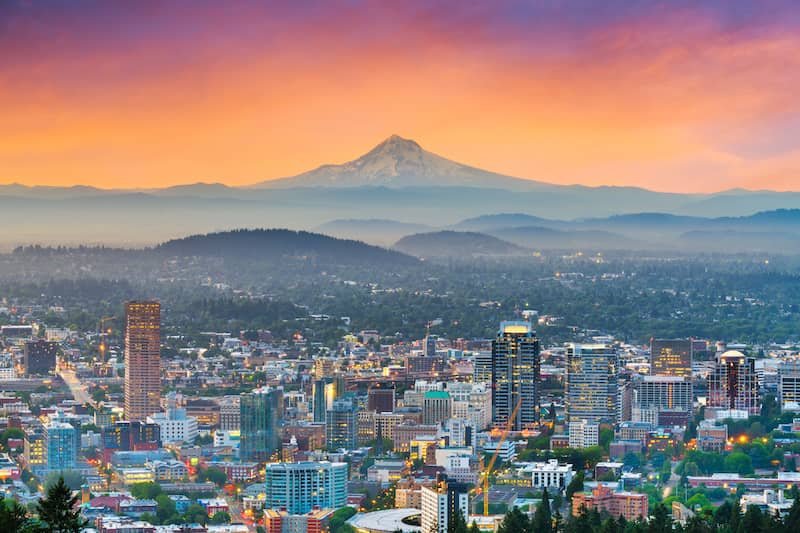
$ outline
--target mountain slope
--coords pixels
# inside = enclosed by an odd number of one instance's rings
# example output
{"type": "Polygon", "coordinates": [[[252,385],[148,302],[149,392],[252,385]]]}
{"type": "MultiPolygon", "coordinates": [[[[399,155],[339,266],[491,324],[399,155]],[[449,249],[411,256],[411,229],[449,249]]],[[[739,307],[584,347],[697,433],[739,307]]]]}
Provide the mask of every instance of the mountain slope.
{"type": "Polygon", "coordinates": [[[352,161],[336,165],[325,165],[297,176],[261,182],[252,187],[259,188],[330,187],[428,187],[432,186],[491,187],[524,190],[554,187],[548,184],[501,175],[452,161],[423,149],[417,142],[393,134],[364,155],[352,161]]]}
{"type": "Polygon", "coordinates": [[[434,231],[433,227],[423,224],[409,223],[386,219],[337,219],[318,226],[315,231],[336,237],[354,239],[373,244],[384,245],[391,245],[402,237],[413,234],[434,231]]]}
{"type": "Polygon", "coordinates": [[[398,241],[393,248],[418,257],[465,257],[487,255],[517,255],[527,253],[524,248],[492,236],[479,233],[470,232],[440,231],[439,232],[423,233],[406,236],[398,241]]]}

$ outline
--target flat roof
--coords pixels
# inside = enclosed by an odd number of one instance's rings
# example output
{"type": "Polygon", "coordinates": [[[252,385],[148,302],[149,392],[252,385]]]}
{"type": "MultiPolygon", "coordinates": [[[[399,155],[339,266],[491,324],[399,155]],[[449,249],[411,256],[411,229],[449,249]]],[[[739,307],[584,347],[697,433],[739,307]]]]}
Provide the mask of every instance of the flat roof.
{"type": "Polygon", "coordinates": [[[358,513],[346,522],[359,531],[367,531],[377,533],[391,533],[395,531],[400,531],[404,533],[421,533],[421,527],[408,525],[402,522],[403,519],[413,516],[422,514],[420,510],[413,508],[400,508],[364,513],[358,513]]]}

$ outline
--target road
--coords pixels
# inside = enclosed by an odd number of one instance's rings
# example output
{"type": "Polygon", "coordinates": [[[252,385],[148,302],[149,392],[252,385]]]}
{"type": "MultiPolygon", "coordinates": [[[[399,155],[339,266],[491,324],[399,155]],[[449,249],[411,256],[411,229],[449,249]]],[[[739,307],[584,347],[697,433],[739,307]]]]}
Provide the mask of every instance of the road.
{"type": "Polygon", "coordinates": [[[88,404],[93,407],[97,407],[94,401],[89,395],[85,387],[77,377],[74,371],[69,369],[60,369],[59,374],[69,388],[74,399],[81,404],[88,404]]]}

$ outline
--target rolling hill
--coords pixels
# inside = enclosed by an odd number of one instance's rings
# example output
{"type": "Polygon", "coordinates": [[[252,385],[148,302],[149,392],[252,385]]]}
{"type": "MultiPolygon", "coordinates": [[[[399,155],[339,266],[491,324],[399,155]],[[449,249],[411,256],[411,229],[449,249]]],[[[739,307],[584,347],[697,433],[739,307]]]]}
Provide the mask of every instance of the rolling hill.
{"type": "Polygon", "coordinates": [[[324,263],[349,264],[410,265],[416,263],[416,259],[400,252],[369,245],[359,241],[339,239],[315,233],[282,229],[259,229],[255,230],[238,230],[198,235],[168,241],[156,247],[155,252],[170,256],[193,256],[250,258],[254,260],[277,261],[287,257],[297,258],[324,263]]]}
{"type": "Polygon", "coordinates": [[[397,242],[393,248],[402,252],[419,257],[464,257],[487,256],[514,255],[526,254],[530,252],[524,248],[498,238],[480,233],[470,232],[441,231],[435,232],[415,234],[404,237],[397,242]]]}

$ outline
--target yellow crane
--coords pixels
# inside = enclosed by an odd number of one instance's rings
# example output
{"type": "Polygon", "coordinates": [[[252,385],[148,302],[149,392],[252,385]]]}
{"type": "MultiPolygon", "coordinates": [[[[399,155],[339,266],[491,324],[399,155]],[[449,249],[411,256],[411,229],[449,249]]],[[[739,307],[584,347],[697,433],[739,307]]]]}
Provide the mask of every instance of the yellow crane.
{"type": "Polygon", "coordinates": [[[101,341],[99,349],[100,351],[101,362],[104,363],[105,361],[105,353],[107,349],[106,342],[106,335],[111,333],[111,328],[106,328],[105,323],[116,318],[114,315],[109,317],[104,317],[100,319],[100,327],[101,341]]]}
{"type": "Polygon", "coordinates": [[[521,406],[522,398],[520,397],[515,406],[511,415],[506,422],[505,427],[502,431],[500,440],[499,440],[495,451],[490,460],[488,465],[484,468],[482,457],[479,456],[479,463],[481,467],[483,478],[482,482],[484,499],[483,502],[483,511],[484,516],[489,516],[489,476],[499,455],[502,445],[505,441],[521,406]]]}

